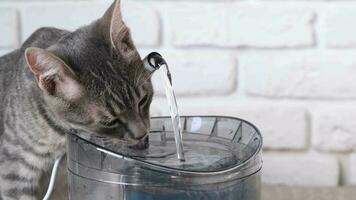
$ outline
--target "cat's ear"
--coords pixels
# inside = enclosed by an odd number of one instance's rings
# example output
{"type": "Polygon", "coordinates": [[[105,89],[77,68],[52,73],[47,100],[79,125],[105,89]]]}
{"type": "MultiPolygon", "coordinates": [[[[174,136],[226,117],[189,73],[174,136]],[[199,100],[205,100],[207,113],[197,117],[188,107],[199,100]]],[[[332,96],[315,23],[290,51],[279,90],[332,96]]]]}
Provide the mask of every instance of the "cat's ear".
{"type": "Polygon", "coordinates": [[[74,72],[65,64],[65,62],[53,54],[45,50],[38,48],[31,47],[26,49],[25,56],[27,64],[31,71],[34,75],[37,81],[39,87],[45,92],[50,95],[63,95],[68,98],[72,99],[78,97],[80,94],[80,86],[76,80],[74,72]]]}
{"type": "Polygon", "coordinates": [[[129,28],[126,26],[123,20],[121,8],[121,1],[119,0],[115,0],[114,2],[106,12],[102,18],[101,20],[102,26],[104,26],[105,31],[112,46],[117,50],[124,52],[128,50],[131,44],[131,40],[129,28]]]}

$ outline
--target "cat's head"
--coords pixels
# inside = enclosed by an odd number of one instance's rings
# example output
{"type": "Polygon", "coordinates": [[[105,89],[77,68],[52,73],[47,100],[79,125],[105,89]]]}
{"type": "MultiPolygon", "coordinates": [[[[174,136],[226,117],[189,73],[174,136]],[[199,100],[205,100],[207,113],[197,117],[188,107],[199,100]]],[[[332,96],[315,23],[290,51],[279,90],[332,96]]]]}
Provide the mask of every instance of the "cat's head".
{"type": "Polygon", "coordinates": [[[90,25],[82,28],[61,38],[58,42],[47,49],[28,48],[25,53],[27,63],[43,94],[46,103],[52,112],[72,128],[84,130],[120,139],[131,143],[135,143],[144,137],[150,128],[149,121],[149,108],[152,100],[153,90],[150,79],[146,79],[148,71],[144,67],[143,63],[132,41],[128,27],[123,23],[120,6],[120,1],[116,0],[101,19],[94,22],[90,25]]]}

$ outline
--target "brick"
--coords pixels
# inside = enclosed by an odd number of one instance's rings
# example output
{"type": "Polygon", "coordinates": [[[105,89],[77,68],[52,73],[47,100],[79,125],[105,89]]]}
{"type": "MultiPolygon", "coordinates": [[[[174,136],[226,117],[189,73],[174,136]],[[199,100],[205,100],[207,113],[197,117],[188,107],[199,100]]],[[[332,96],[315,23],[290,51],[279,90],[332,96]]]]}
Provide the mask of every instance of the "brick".
{"type": "MultiPolygon", "coordinates": [[[[180,96],[205,95],[223,95],[231,93],[235,89],[236,69],[234,58],[230,55],[217,52],[171,52],[173,51],[165,52],[163,50],[162,54],[168,63],[172,75],[173,83],[176,94],[180,96]]],[[[160,95],[164,95],[163,80],[160,72],[156,72],[153,77],[153,81],[156,93],[160,95]]]]}
{"type": "MultiPolygon", "coordinates": [[[[101,17],[109,6],[111,2],[86,2],[76,3],[64,2],[59,4],[49,4],[29,6],[25,7],[22,14],[23,26],[23,40],[24,40],[40,27],[47,26],[52,26],[73,31],[74,30],[82,26],[89,24],[93,21],[101,17]]],[[[123,9],[123,16],[127,25],[129,26],[132,32],[132,37],[137,45],[144,46],[157,45],[159,42],[159,20],[158,16],[152,7],[143,5],[138,3],[130,3],[132,2],[123,4],[122,11],[123,9]]]]}
{"type": "Polygon", "coordinates": [[[221,45],[223,46],[227,43],[226,38],[226,17],[223,11],[223,8],[221,4],[215,5],[203,3],[187,3],[178,5],[173,3],[170,7],[165,8],[167,13],[163,19],[167,19],[168,30],[170,35],[170,39],[173,44],[177,46],[211,45],[221,45]]]}
{"type": "Polygon", "coordinates": [[[339,167],[336,158],[329,156],[314,154],[310,155],[306,154],[294,154],[290,153],[286,154],[270,153],[271,154],[265,153],[263,157],[264,162],[263,165],[262,182],[268,184],[279,184],[293,186],[320,187],[333,187],[338,186],[339,172],[339,167]]]}
{"type": "MultiPolygon", "coordinates": [[[[308,132],[306,110],[300,106],[283,103],[276,103],[265,101],[258,102],[252,101],[241,101],[230,97],[228,98],[187,98],[178,98],[178,102],[180,113],[183,115],[217,115],[238,117],[250,121],[258,127],[264,137],[264,149],[275,149],[301,150],[307,148],[307,138],[308,132]]],[[[160,106],[162,114],[169,115],[167,104],[163,98],[162,101],[155,100],[154,105],[160,106]]]]}
{"type": "Polygon", "coordinates": [[[175,4],[167,8],[168,29],[172,43],[177,46],[200,46],[204,45],[223,46],[229,47],[233,46],[244,47],[260,47],[264,48],[279,47],[302,47],[314,45],[314,33],[313,29],[314,15],[312,10],[298,5],[292,5],[288,6],[272,3],[262,3],[258,4],[246,3],[235,4],[207,3],[185,3],[178,6],[175,4]]]}
{"type": "Polygon", "coordinates": [[[1,26],[0,36],[1,40],[0,41],[0,47],[5,48],[10,48],[17,47],[19,44],[19,23],[18,14],[16,9],[6,8],[0,8],[0,28],[1,26]]]}
{"type": "Polygon", "coordinates": [[[152,5],[151,3],[136,2],[138,3],[130,3],[124,4],[127,6],[122,8],[124,13],[124,17],[127,24],[132,30],[132,36],[135,42],[139,46],[156,46],[160,44],[161,31],[160,28],[160,19],[158,13],[152,5]]]}
{"type": "Polygon", "coordinates": [[[301,52],[295,52],[287,53],[275,52],[277,53],[255,54],[250,54],[239,58],[241,70],[245,72],[243,77],[246,81],[245,88],[247,94],[253,96],[263,96],[275,98],[291,98],[314,99],[356,99],[356,84],[354,84],[356,77],[355,69],[356,65],[356,53],[334,52],[317,53],[301,52]]]}
{"type": "Polygon", "coordinates": [[[344,105],[346,106],[322,107],[316,110],[312,114],[312,122],[313,126],[312,141],[313,147],[317,149],[322,151],[343,152],[348,152],[356,150],[356,125],[354,121],[356,117],[356,105],[344,105]]]}
{"type": "Polygon", "coordinates": [[[323,30],[322,31],[326,45],[326,46],[331,47],[338,47],[336,48],[345,47],[356,47],[356,27],[353,26],[356,16],[356,5],[352,4],[343,4],[339,5],[334,5],[327,10],[325,16],[322,20],[322,26],[323,30]]]}
{"type": "Polygon", "coordinates": [[[230,41],[232,43],[239,46],[256,47],[302,47],[311,46],[315,43],[313,35],[314,35],[313,25],[314,21],[314,15],[313,11],[307,8],[294,5],[287,6],[279,3],[277,4],[267,3],[269,4],[252,4],[244,6],[236,5],[238,6],[233,7],[229,16],[228,32],[230,41]]]}
{"type": "Polygon", "coordinates": [[[356,196],[356,192],[355,187],[297,187],[293,186],[271,185],[263,185],[261,195],[263,200],[287,200],[285,199],[292,200],[351,200],[356,196]]]}

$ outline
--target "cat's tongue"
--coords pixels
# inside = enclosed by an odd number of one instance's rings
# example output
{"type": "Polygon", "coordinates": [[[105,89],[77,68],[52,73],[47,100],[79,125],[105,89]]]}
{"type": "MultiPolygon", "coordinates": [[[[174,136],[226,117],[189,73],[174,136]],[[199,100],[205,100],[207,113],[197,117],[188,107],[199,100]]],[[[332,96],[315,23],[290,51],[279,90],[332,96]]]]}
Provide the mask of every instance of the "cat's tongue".
{"type": "Polygon", "coordinates": [[[148,148],[149,146],[149,140],[148,136],[138,142],[137,144],[130,146],[131,149],[138,150],[143,150],[148,148]]]}

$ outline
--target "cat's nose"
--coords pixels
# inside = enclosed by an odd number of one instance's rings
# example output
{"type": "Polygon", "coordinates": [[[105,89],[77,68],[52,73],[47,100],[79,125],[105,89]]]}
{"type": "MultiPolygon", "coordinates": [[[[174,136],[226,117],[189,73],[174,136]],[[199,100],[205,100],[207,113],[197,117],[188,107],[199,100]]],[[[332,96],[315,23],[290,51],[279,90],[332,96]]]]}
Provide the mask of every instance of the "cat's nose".
{"type": "Polygon", "coordinates": [[[132,146],[129,147],[133,149],[140,150],[147,149],[149,146],[149,139],[148,137],[144,137],[144,139],[138,140],[140,141],[136,144],[132,146]]]}
{"type": "Polygon", "coordinates": [[[142,134],[135,136],[134,137],[135,140],[140,140],[144,138],[145,138],[146,134],[146,132],[143,134],[142,134]]]}
{"type": "Polygon", "coordinates": [[[140,132],[133,132],[133,138],[131,138],[138,141],[141,140],[146,137],[147,133],[147,131],[144,131],[140,132]]]}
{"type": "Polygon", "coordinates": [[[137,123],[133,123],[129,125],[129,128],[131,132],[132,138],[132,139],[139,140],[143,139],[147,134],[149,130],[148,129],[145,125],[144,123],[140,122],[135,122],[137,123]]]}

